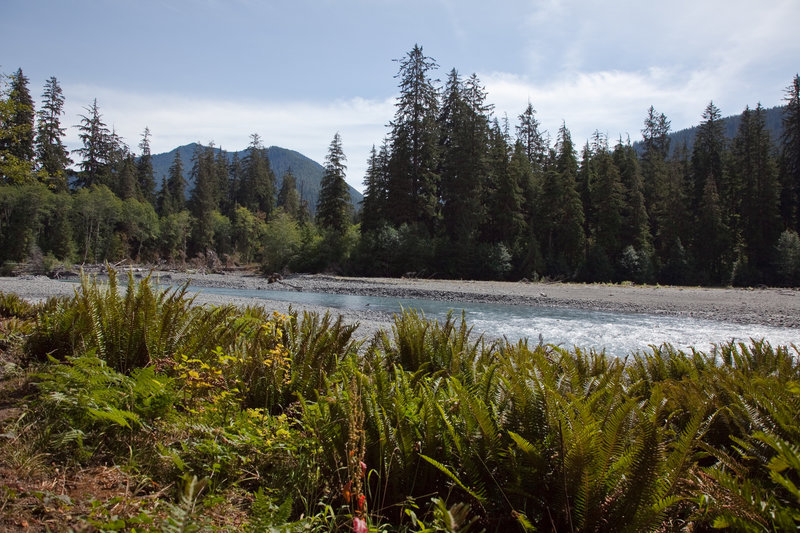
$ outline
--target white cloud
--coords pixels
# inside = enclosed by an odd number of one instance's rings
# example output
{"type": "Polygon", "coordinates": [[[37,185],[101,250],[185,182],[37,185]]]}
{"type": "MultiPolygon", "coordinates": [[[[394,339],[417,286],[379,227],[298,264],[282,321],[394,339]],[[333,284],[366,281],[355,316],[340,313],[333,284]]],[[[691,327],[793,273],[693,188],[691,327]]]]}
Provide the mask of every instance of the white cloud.
{"type": "Polygon", "coordinates": [[[607,135],[612,142],[620,137],[624,139],[629,135],[632,141],[638,141],[647,110],[651,105],[670,119],[674,131],[695,125],[699,122],[704,108],[712,99],[722,110],[724,116],[740,113],[746,105],[754,106],[759,100],[767,107],[781,104],[780,95],[783,86],[776,82],[774,87],[766,88],[764,82],[754,87],[746,87],[749,71],[731,69],[724,63],[712,69],[685,71],[674,68],[653,67],[643,70],[631,71],[613,70],[563,73],[553,80],[543,83],[537,83],[524,76],[502,73],[494,73],[480,76],[486,86],[489,101],[495,105],[495,114],[500,117],[506,112],[513,123],[529,101],[533,104],[542,127],[553,136],[564,121],[576,145],[580,146],[597,130],[607,135]]]}
{"type": "Polygon", "coordinates": [[[322,164],[333,136],[337,131],[342,135],[344,152],[348,159],[348,182],[360,191],[370,147],[379,143],[385,134],[385,127],[394,113],[393,100],[376,101],[357,98],[327,103],[297,102],[219,101],[168,94],[139,94],[98,87],[77,86],[64,88],[66,103],[63,124],[68,127],[66,142],[73,149],[80,145],[77,128],[71,127],[80,123],[79,115],[86,114],[85,108],[96,98],[105,123],[114,129],[135,153],[145,127],[152,133],[151,146],[152,153],[161,153],[191,142],[214,143],[226,150],[237,151],[247,147],[252,133],[258,133],[266,146],[275,145],[298,151],[322,164]]]}
{"type": "Polygon", "coordinates": [[[726,115],[741,112],[745,105],[755,105],[759,100],[766,106],[780,105],[783,88],[793,76],[800,45],[796,37],[796,22],[800,17],[800,4],[795,0],[777,0],[767,3],[756,3],[751,0],[648,2],[625,0],[608,3],[573,0],[541,0],[528,11],[527,65],[522,65],[509,87],[508,75],[492,75],[484,78],[492,98],[494,82],[517,95],[516,108],[524,106],[528,95],[543,117],[553,114],[557,123],[563,117],[572,130],[607,130],[612,137],[619,132],[639,128],[647,107],[652,104],[671,118],[675,129],[696,124],[706,104],[713,99],[726,115]],[[624,117],[635,117],[635,122],[624,122],[624,117]]]}

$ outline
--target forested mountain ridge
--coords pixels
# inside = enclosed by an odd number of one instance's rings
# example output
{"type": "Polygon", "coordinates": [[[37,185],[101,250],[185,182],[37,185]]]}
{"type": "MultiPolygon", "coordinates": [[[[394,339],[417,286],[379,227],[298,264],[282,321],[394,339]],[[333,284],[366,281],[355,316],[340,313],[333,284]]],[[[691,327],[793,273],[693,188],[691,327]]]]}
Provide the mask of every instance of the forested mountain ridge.
{"type": "MultiPolygon", "coordinates": [[[[296,180],[297,188],[301,200],[305,202],[312,214],[316,212],[321,182],[325,167],[297,151],[271,145],[267,150],[267,155],[272,170],[275,175],[277,189],[281,188],[284,174],[290,169],[296,180]]],[[[191,173],[193,156],[201,145],[197,143],[191,143],[176,148],[168,152],[153,154],[151,158],[154,176],[156,180],[156,187],[160,189],[162,180],[169,176],[169,170],[174,161],[175,153],[179,153],[183,166],[183,176],[187,183],[185,192],[187,200],[194,186],[194,181],[191,173]]],[[[236,152],[228,152],[221,148],[214,148],[215,154],[222,151],[226,156],[230,164],[236,155],[240,160],[245,158],[248,150],[243,150],[236,152]]],[[[358,209],[363,198],[360,192],[352,187],[348,186],[353,206],[358,209]]]]}
{"type": "MultiPolygon", "coordinates": [[[[763,109],[765,131],[769,134],[773,144],[777,147],[784,131],[783,122],[786,106],[775,106],[775,107],[763,109]]],[[[692,152],[697,134],[701,126],[698,125],[669,133],[670,145],[670,155],[672,155],[685,144],[688,151],[692,152]]],[[[724,138],[730,141],[734,139],[741,124],[742,118],[742,113],[721,118],[722,131],[724,138]]],[[[632,144],[640,156],[644,151],[644,141],[637,141],[632,144]]]]}

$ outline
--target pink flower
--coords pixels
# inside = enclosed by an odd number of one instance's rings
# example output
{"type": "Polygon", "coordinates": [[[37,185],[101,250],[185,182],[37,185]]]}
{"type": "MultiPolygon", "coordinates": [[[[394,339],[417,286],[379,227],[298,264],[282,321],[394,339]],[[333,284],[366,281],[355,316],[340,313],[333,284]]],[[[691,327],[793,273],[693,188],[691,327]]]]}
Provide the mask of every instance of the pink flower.
{"type": "Polygon", "coordinates": [[[353,522],[353,533],[368,533],[368,527],[366,523],[362,518],[358,517],[354,517],[353,522]]]}
{"type": "Polygon", "coordinates": [[[367,470],[367,466],[362,460],[360,463],[362,478],[365,477],[367,470]]]}

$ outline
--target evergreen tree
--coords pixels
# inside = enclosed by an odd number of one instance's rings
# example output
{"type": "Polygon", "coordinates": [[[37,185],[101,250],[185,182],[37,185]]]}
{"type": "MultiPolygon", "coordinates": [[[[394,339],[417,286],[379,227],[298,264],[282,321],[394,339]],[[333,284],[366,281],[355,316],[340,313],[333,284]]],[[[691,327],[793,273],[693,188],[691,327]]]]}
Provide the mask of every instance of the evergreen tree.
{"type": "Polygon", "coordinates": [[[699,126],[693,149],[691,161],[695,195],[693,205],[698,208],[702,206],[701,201],[705,194],[705,183],[710,179],[714,179],[716,189],[720,181],[724,181],[723,176],[724,168],[723,161],[725,142],[720,110],[710,101],[702,116],[703,120],[699,126]]]}
{"type": "Polygon", "coordinates": [[[155,180],[150,147],[150,131],[148,127],[145,127],[139,146],[141,153],[136,166],[136,176],[138,195],[140,200],[145,201],[153,205],[155,204],[155,180]]]}
{"type": "Polygon", "coordinates": [[[669,135],[671,124],[666,115],[657,113],[653,106],[649,107],[647,116],[644,122],[644,127],[641,131],[643,139],[644,151],[644,157],[646,160],[648,155],[653,155],[663,160],[669,156],[670,143],[670,139],[669,135]]]}
{"type": "Polygon", "coordinates": [[[645,252],[649,257],[653,254],[651,228],[645,200],[643,179],[638,159],[635,150],[629,140],[623,145],[621,138],[613,153],[613,160],[619,171],[624,197],[622,215],[622,246],[633,246],[638,252],[645,252]]]}
{"type": "Polygon", "coordinates": [[[648,113],[644,121],[644,128],[641,130],[644,148],[641,159],[642,163],[642,175],[645,199],[648,206],[654,201],[654,197],[660,193],[656,190],[663,186],[662,182],[664,178],[666,161],[670,153],[670,139],[669,135],[671,124],[666,115],[657,113],[653,106],[649,106],[648,113]]]}
{"type": "Polygon", "coordinates": [[[545,169],[540,202],[541,208],[538,224],[541,248],[548,275],[572,277],[583,259],[585,237],[583,228],[584,220],[583,208],[576,186],[577,162],[569,130],[563,124],[558,133],[558,138],[552,164],[548,164],[545,169]]]}
{"type": "Polygon", "coordinates": [[[241,197],[241,190],[243,171],[242,163],[237,152],[235,152],[232,157],[229,167],[229,174],[230,178],[229,185],[229,197],[231,198],[233,206],[240,206],[239,202],[241,197]]]}
{"type": "Polygon", "coordinates": [[[258,134],[251,134],[251,142],[246,155],[242,162],[242,178],[239,193],[239,203],[254,212],[261,211],[268,219],[275,201],[275,177],[273,173],[265,150],[258,134]]]}
{"type": "MultiPolygon", "coordinates": [[[[235,204],[235,199],[230,196],[231,186],[231,167],[229,161],[227,152],[220,147],[216,152],[214,163],[213,171],[216,184],[216,199],[218,208],[222,214],[229,219],[234,216],[235,204]]],[[[274,204],[274,176],[272,176],[272,193],[270,205],[270,210],[274,204]]]]}
{"type": "Polygon", "coordinates": [[[448,77],[439,128],[441,135],[441,166],[439,171],[443,222],[446,233],[451,240],[466,243],[476,238],[480,221],[485,215],[482,205],[484,182],[487,173],[488,125],[488,112],[490,108],[485,104],[485,93],[474,75],[463,85],[454,69],[448,77]]]}
{"type": "Polygon", "coordinates": [[[695,257],[698,263],[697,272],[703,283],[721,284],[729,281],[728,270],[731,245],[729,229],[725,223],[724,216],[714,177],[710,175],[705,184],[701,201],[703,206],[699,213],[695,230],[695,257]]]}
{"type": "Polygon", "coordinates": [[[116,144],[114,136],[103,121],[95,98],[91,106],[85,108],[88,114],[81,116],[81,123],[78,127],[79,131],[79,138],[84,146],[75,151],[82,156],[82,160],[79,165],[81,170],[77,177],[76,184],[80,187],[89,187],[93,185],[110,184],[111,168],[113,161],[113,152],[116,144]]]}
{"type": "Polygon", "coordinates": [[[137,166],[134,160],[133,154],[128,153],[123,159],[119,165],[119,169],[115,180],[114,181],[112,190],[120,199],[125,200],[136,198],[138,189],[137,176],[137,166]]]}
{"type": "Polygon", "coordinates": [[[38,113],[36,144],[36,155],[40,169],[51,188],[57,191],[67,191],[67,168],[73,163],[62,141],[65,134],[66,129],[61,127],[61,117],[65,100],[60,85],[55,77],[51,77],[46,81],[42,97],[42,106],[38,113]]]}
{"type": "Polygon", "coordinates": [[[732,215],[730,208],[735,197],[735,190],[725,171],[724,159],[725,155],[725,141],[719,109],[711,101],[703,113],[703,121],[699,127],[693,150],[691,162],[694,199],[692,204],[697,226],[692,244],[695,256],[698,261],[697,272],[704,282],[718,283],[727,282],[727,265],[729,246],[733,244],[728,223],[732,215]]]}
{"type": "Polygon", "coordinates": [[[543,133],[538,130],[540,125],[535,116],[535,111],[531,103],[529,102],[524,112],[518,117],[519,123],[516,129],[517,139],[524,147],[528,158],[534,172],[541,171],[547,157],[548,149],[548,144],[543,133]]]}
{"type": "Polygon", "coordinates": [[[331,230],[343,236],[350,224],[352,213],[349,191],[345,179],[346,167],[345,163],[346,158],[342,149],[341,135],[337,131],[331,143],[325,160],[324,171],[321,184],[316,216],[318,225],[323,229],[331,230]]]}
{"type": "Polygon", "coordinates": [[[685,284],[691,282],[690,258],[686,247],[691,241],[692,218],[690,214],[690,199],[693,188],[691,181],[691,174],[687,148],[685,144],[677,150],[671,159],[663,164],[663,178],[659,178],[659,184],[652,206],[654,225],[654,244],[659,264],[659,279],[664,282],[674,284],[685,284]]]}
{"type": "Polygon", "coordinates": [[[391,222],[398,226],[404,223],[421,223],[432,233],[437,218],[438,204],[438,155],[437,151],[438,137],[437,125],[438,105],[438,93],[428,73],[438,67],[434,60],[425,56],[420,46],[416,45],[401,61],[398,75],[400,95],[397,102],[395,116],[390,124],[391,154],[389,165],[389,217],[391,222]]]}
{"type": "Polygon", "coordinates": [[[27,88],[28,81],[20,69],[14,75],[10,76],[10,82],[0,90],[0,179],[4,183],[23,183],[32,180],[33,161],[33,103],[27,88]]]}
{"type": "Polygon", "coordinates": [[[593,163],[597,170],[597,178],[590,190],[591,204],[596,215],[594,222],[590,227],[590,234],[594,244],[612,262],[619,257],[622,247],[622,228],[623,220],[622,215],[624,198],[624,194],[619,171],[606,147],[602,147],[594,157],[593,163]]]}
{"type": "Polygon", "coordinates": [[[172,200],[168,190],[166,177],[162,177],[160,189],[157,194],[157,214],[163,218],[172,213],[172,200]]]}
{"type": "Polygon", "coordinates": [[[376,230],[386,221],[388,205],[388,178],[387,174],[388,152],[388,147],[385,141],[379,153],[373,144],[367,164],[367,169],[364,181],[364,192],[361,213],[361,231],[363,236],[376,230]]]}
{"type": "MultiPolygon", "coordinates": [[[[524,210],[524,199],[520,182],[530,179],[530,163],[523,165],[519,158],[515,159],[510,155],[507,137],[495,119],[490,134],[489,171],[486,190],[486,204],[483,240],[493,243],[502,243],[518,257],[521,252],[521,241],[526,230],[524,210]]],[[[520,148],[524,148],[521,143],[516,143],[520,148]]]]}
{"type": "Polygon", "coordinates": [[[280,190],[278,194],[277,202],[277,206],[283,208],[284,212],[297,221],[300,215],[300,198],[295,177],[289,168],[282,177],[282,181],[280,190]]]}
{"type": "MultiPolygon", "coordinates": [[[[537,201],[541,196],[540,181],[535,177],[526,148],[522,142],[516,141],[512,152],[508,166],[510,187],[518,185],[520,195],[522,224],[518,248],[512,250],[515,256],[515,262],[518,266],[518,274],[522,276],[535,276],[542,272],[542,266],[541,253],[538,236],[537,220],[538,216],[537,201]]],[[[513,221],[512,225],[518,223],[513,221]]]]}
{"type": "MultiPolygon", "coordinates": [[[[218,181],[215,175],[215,162],[213,146],[198,146],[193,156],[192,176],[194,184],[188,204],[189,209],[193,217],[192,232],[190,247],[191,253],[203,253],[209,248],[213,248],[214,231],[212,213],[218,209],[218,181]]],[[[171,197],[177,198],[176,194],[171,190],[171,197]]]]}
{"type": "Polygon", "coordinates": [[[185,193],[186,185],[186,181],[183,175],[183,163],[179,153],[176,151],[173,161],[169,169],[168,178],[166,182],[166,189],[169,194],[170,203],[168,213],[178,213],[185,209],[186,199],[185,193]]]}
{"type": "Polygon", "coordinates": [[[782,228],[779,208],[780,196],[776,165],[772,155],[772,142],[766,128],[763,108],[759,104],[755,110],[745,109],[732,149],[732,166],[729,174],[736,177],[735,182],[739,184],[740,193],[736,201],[741,236],[746,252],[746,260],[755,271],[752,275],[758,278],[746,280],[762,283],[769,281],[763,276],[773,263],[773,252],[782,228]]]}
{"type": "Polygon", "coordinates": [[[28,88],[29,81],[20,67],[11,77],[9,99],[14,103],[13,112],[10,118],[9,125],[14,131],[14,142],[7,146],[0,147],[0,150],[7,149],[10,154],[22,161],[32,164],[34,157],[34,120],[35,116],[33,99],[28,88]]]}
{"type": "Polygon", "coordinates": [[[800,75],[796,75],[793,79],[791,84],[786,88],[786,107],[782,123],[783,131],[781,138],[781,182],[782,186],[781,199],[781,213],[785,227],[800,230],[800,75]]]}
{"type": "Polygon", "coordinates": [[[595,223],[595,210],[592,203],[592,189],[596,186],[597,176],[597,170],[594,158],[595,154],[588,140],[584,146],[581,153],[581,161],[577,175],[577,187],[583,208],[584,212],[584,231],[588,234],[591,228],[595,223]]]}

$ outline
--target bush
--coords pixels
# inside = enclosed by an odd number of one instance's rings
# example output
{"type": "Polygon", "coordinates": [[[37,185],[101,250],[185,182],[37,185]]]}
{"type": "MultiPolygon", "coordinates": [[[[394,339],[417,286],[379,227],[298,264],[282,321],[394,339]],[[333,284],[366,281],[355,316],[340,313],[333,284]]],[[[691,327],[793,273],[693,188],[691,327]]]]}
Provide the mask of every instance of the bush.
{"type": "Polygon", "coordinates": [[[60,359],[73,354],[95,350],[98,357],[106,362],[114,369],[125,374],[163,358],[169,358],[178,353],[193,355],[199,352],[211,352],[218,337],[224,335],[226,323],[234,308],[206,309],[192,306],[192,299],[186,293],[187,287],[163,290],[154,288],[149,276],[137,282],[130,272],[124,294],[118,284],[116,271],[109,269],[109,281],[106,286],[82,274],[81,287],[72,298],[51,300],[37,317],[37,331],[28,341],[28,352],[40,358],[50,355],[60,359]]]}

